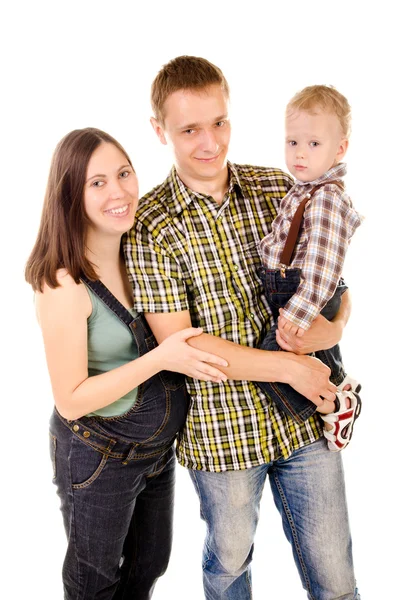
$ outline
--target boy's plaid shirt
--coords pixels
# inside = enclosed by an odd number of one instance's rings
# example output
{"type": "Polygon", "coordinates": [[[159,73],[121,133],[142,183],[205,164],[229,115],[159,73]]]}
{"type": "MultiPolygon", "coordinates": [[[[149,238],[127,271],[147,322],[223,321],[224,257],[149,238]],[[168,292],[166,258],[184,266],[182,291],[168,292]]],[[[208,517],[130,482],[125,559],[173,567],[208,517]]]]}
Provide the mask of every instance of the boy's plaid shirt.
{"type": "MultiPolygon", "coordinates": [[[[204,332],[250,347],[258,347],[269,327],[269,313],[261,282],[255,271],[260,265],[259,242],[270,230],[280,202],[293,184],[291,178],[279,169],[229,164],[229,190],[220,206],[211,198],[187,189],[173,168],[166,181],[141,199],[137,212],[135,226],[123,239],[128,272],[133,288],[136,310],[140,312],[172,312],[189,310],[193,326],[203,328],[204,332]]],[[[300,426],[280,411],[252,382],[231,380],[218,384],[187,378],[187,386],[191,399],[186,426],[179,436],[177,452],[180,463],[190,468],[217,472],[248,468],[288,456],[295,450],[316,440],[322,433],[317,416],[300,426]]]]}

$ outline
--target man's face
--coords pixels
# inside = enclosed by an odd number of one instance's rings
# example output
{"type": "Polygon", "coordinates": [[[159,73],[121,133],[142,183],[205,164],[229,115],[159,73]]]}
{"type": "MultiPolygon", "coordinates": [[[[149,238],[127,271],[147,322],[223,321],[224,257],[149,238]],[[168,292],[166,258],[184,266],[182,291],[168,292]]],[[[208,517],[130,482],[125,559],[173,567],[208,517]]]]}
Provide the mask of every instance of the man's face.
{"type": "Polygon", "coordinates": [[[286,164],[289,171],[295,178],[303,182],[309,182],[317,179],[343,158],[347,149],[348,142],[342,133],[339,121],[336,115],[324,112],[320,108],[311,113],[301,110],[295,110],[286,115],[286,135],[285,152],[286,164]]]}
{"type": "Polygon", "coordinates": [[[164,105],[164,125],[152,118],[152,124],[161,142],[170,145],[173,152],[175,165],[178,173],[184,183],[196,191],[196,182],[212,181],[218,179],[225,171],[231,131],[228,115],[228,98],[219,85],[213,85],[201,90],[180,90],[171,94],[167,99],[164,105]]]}

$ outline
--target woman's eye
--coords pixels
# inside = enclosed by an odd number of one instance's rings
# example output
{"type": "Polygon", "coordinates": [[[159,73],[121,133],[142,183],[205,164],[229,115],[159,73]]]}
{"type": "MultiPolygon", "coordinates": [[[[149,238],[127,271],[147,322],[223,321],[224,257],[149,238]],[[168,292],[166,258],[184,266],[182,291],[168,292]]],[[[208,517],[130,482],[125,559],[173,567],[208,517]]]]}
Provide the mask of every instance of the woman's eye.
{"type": "Polygon", "coordinates": [[[102,187],[104,185],[104,181],[94,181],[92,184],[93,187],[102,187]]]}
{"type": "Polygon", "coordinates": [[[123,178],[127,178],[130,174],[130,172],[128,171],[124,171],[120,173],[120,177],[123,178]]]}

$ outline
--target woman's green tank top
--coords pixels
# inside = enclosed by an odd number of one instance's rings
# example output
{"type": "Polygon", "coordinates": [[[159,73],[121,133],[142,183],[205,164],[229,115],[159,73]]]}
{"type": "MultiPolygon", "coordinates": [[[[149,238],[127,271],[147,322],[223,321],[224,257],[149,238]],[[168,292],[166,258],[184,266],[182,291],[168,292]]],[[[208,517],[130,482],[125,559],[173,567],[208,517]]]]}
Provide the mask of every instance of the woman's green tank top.
{"type": "MultiPolygon", "coordinates": [[[[138,358],[138,350],[133,336],[129,330],[107,306],[86,286],[92,305],[92,313],[88,319],[88,368],[89,376],[97,375],[111,370],[138,358]]],[[[137,387],[111,404],[89,414],[88,416],[97,416],[108,417],[121,415],[126,412],[134,405],[137,395],[137,387]]],[[[137,313],[133,309],[128,310],[134,317],[137,313]]]]}

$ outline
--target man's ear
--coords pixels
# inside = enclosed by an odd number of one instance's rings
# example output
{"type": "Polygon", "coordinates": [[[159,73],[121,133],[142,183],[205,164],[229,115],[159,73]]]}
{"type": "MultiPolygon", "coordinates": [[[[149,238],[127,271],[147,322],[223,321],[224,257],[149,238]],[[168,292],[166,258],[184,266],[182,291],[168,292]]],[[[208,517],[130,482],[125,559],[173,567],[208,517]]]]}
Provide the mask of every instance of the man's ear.
{"type": "Polygon", "coordinates": [[[343,138],[340,142],[336,156],[336,162],[338,163],[342,160],[346,153],[348,148],[349,143],[349,139],[343,138]]]}
{"type": "Polygon", "coordinates": [[[165,137],[164,131],[162,127],[158,121],[153,117],[151,117],[150,120],[152,126],[157,136],[162,144],[166,145],[167,141],[165,137]]]}

